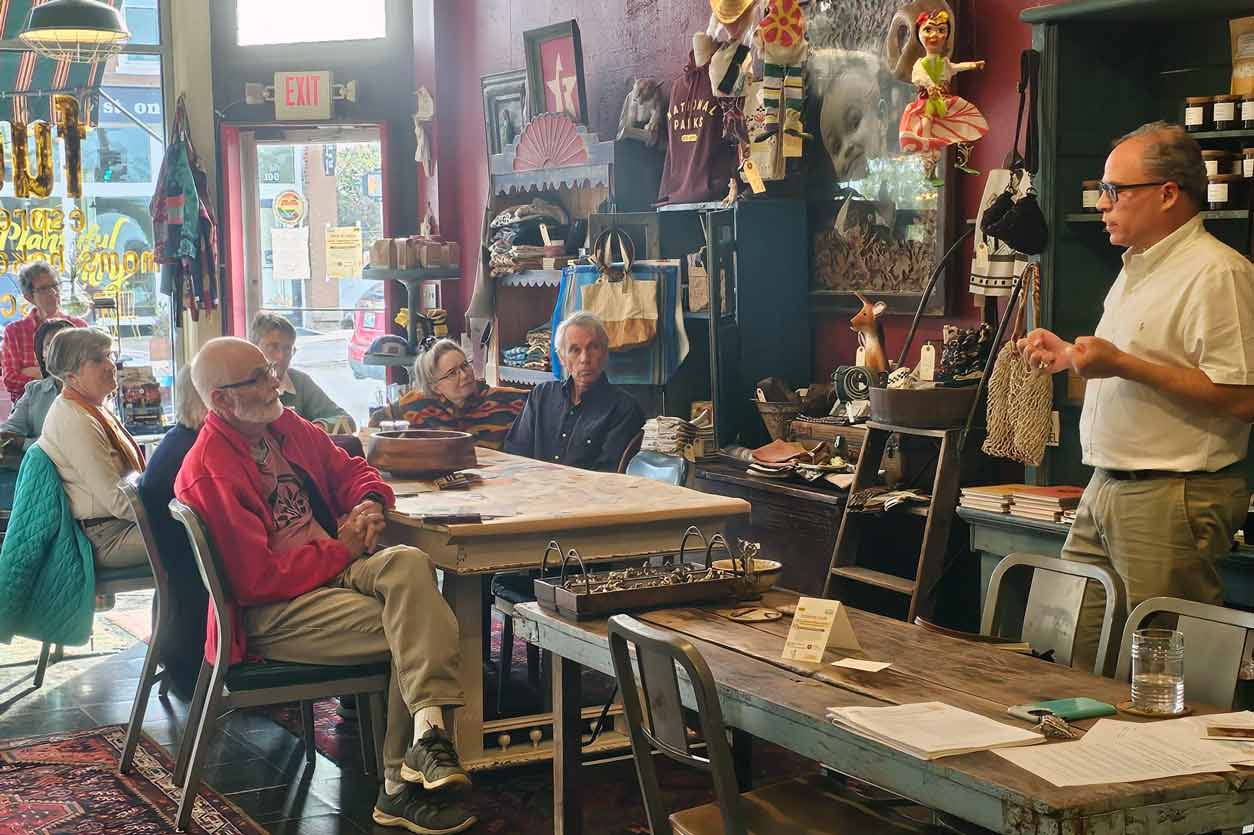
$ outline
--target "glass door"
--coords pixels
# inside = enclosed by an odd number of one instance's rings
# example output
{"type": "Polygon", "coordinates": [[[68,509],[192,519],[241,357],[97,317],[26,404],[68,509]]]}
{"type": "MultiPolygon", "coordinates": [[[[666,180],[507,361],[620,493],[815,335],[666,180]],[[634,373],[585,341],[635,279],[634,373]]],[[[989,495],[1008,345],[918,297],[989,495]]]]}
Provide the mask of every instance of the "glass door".
{"type": "Polygon", "coordinates": [[[383,236],[382,145],[378,127],[332,127],[318,128],[256,128],[240,132],[243,239],[245,249],[244,300],[247,323],[262,310],[288,318],[298,335],[291,367],[305,372],[361,425],[366,423],[370,406],[384,402],[386,391],[385,368],[365,365],[362,360],[374,339],[388,333],[383,284],[360,278],[370,242],[383,236]]]}

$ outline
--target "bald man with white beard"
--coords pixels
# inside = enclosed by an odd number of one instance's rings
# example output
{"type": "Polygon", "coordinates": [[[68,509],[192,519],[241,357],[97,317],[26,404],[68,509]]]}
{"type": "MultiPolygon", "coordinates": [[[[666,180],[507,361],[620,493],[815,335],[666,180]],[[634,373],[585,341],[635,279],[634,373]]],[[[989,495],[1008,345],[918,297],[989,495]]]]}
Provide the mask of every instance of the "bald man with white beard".
{"type": "MultiPolygon", "coordinates": [[[[192,363],[192,380],[210,412],[174,483],[176,496],[200,515],[218,548],[220,567],[233,594],[231,665],[252,657],[310,664],[354,664],[391,659],[392,671],[384,755],[386,777],[373,810],[373,822],[418,833],[457,833],[472,826],[477,818],[448,791],[470,782],[444,729],[443,710],[465,703],[458,684],[459,650],[457,621],[438,589],[428,555],[408,546],[376,548],[395,495],[378,473],[361,458],[351,458],[318,427],[281,405],[276,371],[259,349],[245,340],[227,337],[208,341],[192,363]]],[[[211,615],[205,658],[218,655],[211,615]]]]}

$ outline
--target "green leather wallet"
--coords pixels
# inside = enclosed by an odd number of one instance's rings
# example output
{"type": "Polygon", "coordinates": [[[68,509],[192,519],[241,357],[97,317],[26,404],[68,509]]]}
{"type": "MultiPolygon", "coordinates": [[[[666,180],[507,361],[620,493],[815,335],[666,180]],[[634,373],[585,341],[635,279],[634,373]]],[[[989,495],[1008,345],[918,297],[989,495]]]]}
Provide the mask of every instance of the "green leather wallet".
{"type": "Polygon", "coordinates": [[[1087,697],[1079,697],[1044,701],[1010,707],[1007,713],[1017,718],[1036,723],[1045,715],[1053,715],[1068,721],[1073,721],[1117,714],[1116,708],[1112,705],[1087,697]]]}

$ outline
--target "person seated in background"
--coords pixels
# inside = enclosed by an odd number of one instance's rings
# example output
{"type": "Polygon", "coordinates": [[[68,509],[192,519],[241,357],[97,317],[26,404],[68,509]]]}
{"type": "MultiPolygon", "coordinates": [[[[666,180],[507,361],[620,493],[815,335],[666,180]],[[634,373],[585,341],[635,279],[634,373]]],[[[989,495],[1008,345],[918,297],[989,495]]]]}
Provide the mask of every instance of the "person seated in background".
{"type": "Polygon", "coordinates": [[[169,582],[171,600],[162,600],[161,605],[170,611],[169,635],[162,637],[160,661],[171,674],[175,685],[181,692],[189,693],[193,690],[199,670],[206,627],[208,598],[185,529],[169,513],[169,503],[174,497],[175,479],[205,420],[207,410],[192,382],[191,365],[186,365],[179,371],[175,384],[175,412],[177,423],[167,431],[148,461],[140,481],[139,490],[169,582]]]}
{"type": "MultiPolygon", "coordinates": [[[[459,833],[474,824],[477,818],[442,789],[470,784],[444,726],[443,709],[465,704],[459,682],[459,637],[457,621],[437,586],[433,564],[423,551],[406,545],[376,549],[395,495],[375,468],[337,448],[329,436],[280,403],[278,370],[253,344],[225,336],[208,341],[192,362],[192,380],[210,412],[175,481],[175,495],[199,514],[216,549],[226,587],[232,591],[233,644],[228,651],[231,665],[255,657],[297,663],[348,665],[390,659],[392,672],[384,748],[385,775],[371,816],[376,824],[419,832],[459,833]]],[[[206,658],[217,658],[216,632],[209,632],[205,646],[206,658]]]]}
{"type": "Polygon", "coordinates": [[[381,419],[405,420],[414,428],[451,430],[465,432],[475,436],[477,446],[500,449],[511,426],[523,409],[526,393],[517,389],[491,387],[485,382],[476,379],[473,368],[458,344],[450,339],[440,339],[419,354],[415,363],[415,384],[412,390],[372,418],[371,423],[376,426],[381,419]]]}
{"type": "Polygon", "coordinates": [[[71,328],[58,333],[51,343],[46,360],[48,371],[62,382],[62,391],[49,408],[38,444],[55,465],[68,497],[71,511],[91,543],[96,565],[112,568],[147,563],[147,552],[128,500],[119,488],[120,479],[131,472],[144,470],[142,449],[104,404],[117,387],[117,375],[110,334],[95,328],[71,328]]]}
{"type": "Polygon", "coordinates": [[[23,297],[33,306],[25,317],[6,326],[3,333],[3,344],[0,348],[0,367],[3,373],[3,381],[12,402],[16,403],[23,393],[28,382],[42,378],[34,342],[37,328],[48,320],[65,319],[77,327],[87,327],[85,320],[68,315],[60,310],[60,277],[55,267],[46,261],[41,260],[30,263],[21,269],[18,278],[23,297]]]}
{"type": "Polygon", "coordinates": [[[517,419],[506,437],[505,451],[516,454],[584,469],[614,472],[634,436],[641,431],[645,419],[642,409],[628,393],[610,383],[603,372],[609,351],[609,337],[600,318],[589,312],[578,312],[564,320],[556,329],[555,340],[566,380],[540,383],[531,391],[521,416],[517,419]]]}
{"type": "Polygon", "coordinates": [[[9,416],[0,426],[0,434],[24,437],[23,449],[29,448],[39,437],[49,409],[61,391],[62,385],[58,379],[48,373],[46,363],[47,350],[55,334],[62,329],[77,327],[70,321],[62,319],[47,320],[37,328],[34,342],[37,359],[42,378],[28,383],[20,399],[14,404],[9,416]]]}
{"type": "Polygon", "coordinates": [[[281,382],[279,391],[282,404],[295,410],[298,415],[318,425],[329,433],[341,424],[346,425],[349,432],[355,431],[356,425],[348,412],[336,404],[307,373],[290,367],[295,353],[296,332],[291,322],[282,316],[263,312],[254,317],[250,331],[251,342],[256,345],[274,366],[281,382]]]}

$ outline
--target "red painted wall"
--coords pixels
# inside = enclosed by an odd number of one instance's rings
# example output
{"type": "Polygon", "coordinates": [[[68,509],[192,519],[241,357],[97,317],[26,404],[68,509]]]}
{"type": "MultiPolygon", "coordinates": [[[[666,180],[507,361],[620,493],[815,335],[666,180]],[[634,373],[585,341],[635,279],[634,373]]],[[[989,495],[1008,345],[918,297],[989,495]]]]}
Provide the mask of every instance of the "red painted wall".
{"type": "MultiPolygon", "coordinates": [[[[709,6],[706,0],[612,0],[603,4],[566,0],[454,0],[457,14],[444,16],[435,45],[440,84],[437,113],[440,123],[439,215],[444,236],[463,243],[463,251],[476,256],[488,186],[480,75],[524,67],[522,31],[571,18],[578,19],[582,37],[591,128],[604,139],[616,132],[622,101],[635,75],[668,79],[678,74],[690,48],[691,33],[705,29],[709,6]]],[[[963,74],[961,92],[980,107],[991,125],[990,134],[974,148],[973,165],[982,171],[1000,165],[1013,138],[1020,50],[1030,46],[1031,28],[1018,20],[1019,11],[1035,3],[1024,0],[980,0],[978,18],[963,13],[961,24],[970,52],[960,49],[957,59],[983,58],[989,63],[986,71],[963,74]]],[[[857,341],[843,317],[825,316],[815,319],[815,377],[821,379],[837,365],[851,363],[857,341]]],[[[969,254],[960,261],[962,287],[950,297],[956,299],[954,316],[923,320],[915,346],[927,339],[939,340],[942,321],[978,321],[980,315],[965,287],[969,254]]],[[[958,175],[962,218],[974,217],[983,186],[983,178],[958,175]]],[[[475,272],[467,266],[467,280],[445,291],[451,318],[457,318],[469,299],[475,272]]],[[[895,355],[910,321],[895,316],[886,322],[889,353],[895,355]]],[[[970,0],[957,4],[961,11],[976,5],[970,0]]]]}

